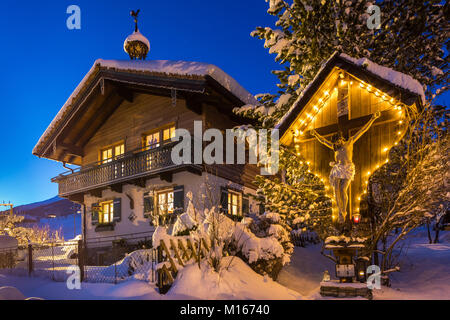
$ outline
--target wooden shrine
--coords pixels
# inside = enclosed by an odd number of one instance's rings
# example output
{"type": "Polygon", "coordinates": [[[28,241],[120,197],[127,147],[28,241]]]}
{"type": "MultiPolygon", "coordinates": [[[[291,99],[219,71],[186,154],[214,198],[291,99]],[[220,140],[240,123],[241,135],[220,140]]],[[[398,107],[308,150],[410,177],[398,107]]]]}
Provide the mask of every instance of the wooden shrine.
{"type": "MultiPolygon", "coordinates": [[[[420,95],[396,84],[363,65],[358,64],[347,56],[335,53],[324,65],[315,78],[303,92],[286,115],[276,126],[280,130],[281,144],[285,146],[294,147],[297,153],[306,159],[312,172],[322,179],[331,198],[334,199],[331,188],[329,184],[330,162],[334,161],[334,152],[320,143],[316,138],[311,135],[311,130],[315,129],[318,134],[330,140],[333,135],[339,131],[343,133],[345,139],[353,135],[372,118],[373,114],[378,111],[382,114],[372,125],[368,131],[354,144],[353,162],[357,171],[348,190],[349,199],[347,208],[348,218],[356,215],[359,219],[359,214],[369,177],[380,166],[388,161],[388,151],[404,136],[408,115],[422,107],[422,100],[420,95]]],[[[408,76],[395,71],[391,70],[395,76],[399,76],[414,82],[415,80],[408,76]]],[[[336,202],[333,200],[333,218],[336,218],[336,202]]],[[[384,71],[389,69],[374,65],[384,71]]]]}

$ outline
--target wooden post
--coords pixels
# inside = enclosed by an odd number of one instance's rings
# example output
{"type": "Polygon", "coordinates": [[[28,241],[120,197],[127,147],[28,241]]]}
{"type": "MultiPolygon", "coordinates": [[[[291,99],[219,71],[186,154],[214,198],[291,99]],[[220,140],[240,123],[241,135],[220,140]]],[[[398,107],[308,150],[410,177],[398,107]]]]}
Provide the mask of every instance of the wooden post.
{"type": "Polygon", "coordinates": [[[80,272],[80,282],[83,282],[84,280],[84,253],[83,242],[82,240],[78,240],[78,264],[80,272]]]}
{"type": "Polygon", "coordinates": [[[30,277],[33,271],[33,257],[32,250],[33,252],[32,246],[30,243],[28,246],[28,267],[29,275],[30,277]]]}

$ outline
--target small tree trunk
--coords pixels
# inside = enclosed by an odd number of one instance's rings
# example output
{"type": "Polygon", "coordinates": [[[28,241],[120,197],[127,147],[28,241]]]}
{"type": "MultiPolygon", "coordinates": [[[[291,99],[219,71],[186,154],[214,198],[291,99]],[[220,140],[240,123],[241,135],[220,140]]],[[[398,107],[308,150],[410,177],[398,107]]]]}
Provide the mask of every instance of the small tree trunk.
{"type": "Polygon", "coordinates": [[[438,225],[436,224],[435,236],[433,244],[434,243],[439,243],[439,236],[440,230],[438,225]]]}
{"type": "Polygon", "coordinates": [[[428,218],[426,221],[427,229],[427,231],[429,242],[430,245],[432,242],[431,234],[430,229],[430,224],[428,218]]]}

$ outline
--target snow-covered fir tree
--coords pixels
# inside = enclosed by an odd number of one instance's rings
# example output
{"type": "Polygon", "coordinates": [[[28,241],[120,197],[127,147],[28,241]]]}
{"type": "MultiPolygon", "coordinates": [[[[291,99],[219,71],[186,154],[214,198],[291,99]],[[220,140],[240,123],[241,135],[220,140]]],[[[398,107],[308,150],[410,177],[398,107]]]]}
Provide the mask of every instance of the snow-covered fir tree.
{"type": "Polygon", "coordinates": [[[276,17],[276,27],[258,27],[251,35],[265,41],[264,45],[280,64],[282,69],[273,71],[279,79],[279,91],[275,94],[264,94],[257,96],[262,106],[244,106],[237,111],[243,115],[257,120],[263,126],[272,127],[285,113],[317,73],[322,63],[336,51],[340,51],[356,58],[365,57],[378,64],[412,76],[426,87],[427,98],[447,90],[449,81],[448,52],[443,49],[449,45],[448,33],[449,25],[447,18],[449,11],[449,4],[440,0],[422,1],[400,0],[381,1],[347,0],[328,1],[312,0],[293,1],[289,0],[270,0],[268,13],[276,17]],[[368,29],[367,20],[372,19],[368,9],[373,3],[380,7],[380,28],[368,29]]]}
{"type": "Polygon", "coordinates": [[[265,199],[265,206],[268,211],[276,212],[283,218],[281,223],[288,231],[297,230],[314,230],[321,238],[325,238],[333,229],[332,222],[331,198],[329,197],[323,180],[314,175],[309,168],[309,164],[292,150],[281,148],[280,155],[279,169],[283,172],[281,178],[276,178],[264,176],[256,176],[256,182],[259,187],[258,193],[260,197],[265,199]]]}

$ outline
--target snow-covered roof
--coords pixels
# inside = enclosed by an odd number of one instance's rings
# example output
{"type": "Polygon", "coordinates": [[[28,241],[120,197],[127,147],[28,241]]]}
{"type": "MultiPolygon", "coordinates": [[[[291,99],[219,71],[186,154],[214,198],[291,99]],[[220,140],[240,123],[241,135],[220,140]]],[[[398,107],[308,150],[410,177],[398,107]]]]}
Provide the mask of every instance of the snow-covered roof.
{"type": "Polygon", "coordinates": [[[72,93],[48,127],[37,143],[33,150],[33,154],[38,154],[40,148],[47,140],[65,114],[68,112],[76,98],[92,77],[97,73],[100,68],[107,69],[112,69],[122,71],[132,71],[164,74],[168,76],[174,75],[183,76],[196,76],[203,77],[207,76],[211,77],[245,104],[259,104],[253,95],[244,88],[234,79],[217,66],[208,63],[184,61],[178,60],[174,61],[168,60],[150,60],[146,61],[136,60],[108,60],[98,59],[72,93]]]}
{"type": "Polygon", "coordinates": [[[394,70],[390,68],[379,65],[366,58],[361,58],[357,59],[350,56],[344,53],[340,53],[340,57],[345,59],[350,62],[356,65],[364,68],[370,72],[384,79],[397,86],[407,90],[420,96],[422,100],[422,103],[425,103],[425,95],[423,87],[419,82],[410,76],[400,72],[394,70]]]}
{"type": "Polygon", "coordinates": [[[317,84],[319,77],[323,76],[324,69],[330,66],[332,60],[341,59],[371,73],[371,74],[392,84],[393,86],[398,87],[420,97],[421,102],[425,104],[425,95],[423,86],[416,80],[410,76],[387,67],[381,66],[366,58],[356,59],[346,54],[335,51],[321,66],[321,67],[314,78],[305,88],[298,97],[291,107],[276,124],[275,128],[279,129],[283,124],[291,115],[298,105],[305,97],[305,95],[310,93],[312,87],[317,84]]]}

